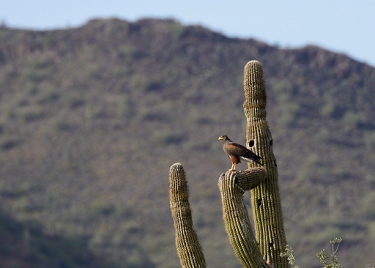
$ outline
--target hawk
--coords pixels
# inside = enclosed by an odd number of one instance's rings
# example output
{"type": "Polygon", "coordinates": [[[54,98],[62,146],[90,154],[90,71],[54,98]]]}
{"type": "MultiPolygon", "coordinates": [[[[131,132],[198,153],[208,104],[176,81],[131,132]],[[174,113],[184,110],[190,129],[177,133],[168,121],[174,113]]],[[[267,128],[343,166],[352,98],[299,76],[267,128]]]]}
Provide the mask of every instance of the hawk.
{"type": "Polygon", "coordinates": [[[239,144],[235,143],[230,140],[228,136],[224,135],[218,138],[218,140],[222,141],[223,145],[223,150],[228,156],[231,160],[232,164],[232,166],[230,170],[235,171],[236,169],[236,165],[241,162],[241,159],[248,162],[253,161],[260,165],[264,166],[263,165],[260,161],[261,158],[250,150],[243,146],[239,144]]]}

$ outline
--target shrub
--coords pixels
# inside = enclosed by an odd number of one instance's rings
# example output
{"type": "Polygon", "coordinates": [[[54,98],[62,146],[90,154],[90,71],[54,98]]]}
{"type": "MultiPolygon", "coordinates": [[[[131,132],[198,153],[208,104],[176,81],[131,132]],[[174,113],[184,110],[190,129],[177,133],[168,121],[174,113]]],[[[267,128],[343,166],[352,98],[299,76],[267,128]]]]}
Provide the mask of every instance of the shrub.
{"type": "Polygon", "coordinates": [[[4,151],[10,150],[11,149],[15,147],[19,144],[19,140],[16,139],[12,137],[6,136],[0,138],[0,149],[4,151]]]}

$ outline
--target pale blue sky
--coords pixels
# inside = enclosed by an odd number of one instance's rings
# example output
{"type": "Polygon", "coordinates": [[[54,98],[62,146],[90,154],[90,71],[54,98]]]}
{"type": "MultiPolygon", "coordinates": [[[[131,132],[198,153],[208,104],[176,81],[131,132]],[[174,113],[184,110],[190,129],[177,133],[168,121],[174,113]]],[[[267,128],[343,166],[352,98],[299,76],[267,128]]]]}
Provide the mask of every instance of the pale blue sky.
{"type": "Polygon", "coordinates": [[[307,1],[295,0],[271,1],[233,0],[229,1],[211,0],[191,0],[187,1],[169,0],[63,0],[0,0],[0,19],[10,27],[36,29],[53,29],[79,26],[93,18],[117,17],[131,21],[146,17],[161,18],[173,18],[185,24],[199,24],[230,37],[255,38],[272,45],[278,44],[282,47],[299,47],[309,44],[313,44],[337,52],[344,53],[355,59],[375,66],[375,0],[348,1],[342,0],[315,0],[307,1]]]}

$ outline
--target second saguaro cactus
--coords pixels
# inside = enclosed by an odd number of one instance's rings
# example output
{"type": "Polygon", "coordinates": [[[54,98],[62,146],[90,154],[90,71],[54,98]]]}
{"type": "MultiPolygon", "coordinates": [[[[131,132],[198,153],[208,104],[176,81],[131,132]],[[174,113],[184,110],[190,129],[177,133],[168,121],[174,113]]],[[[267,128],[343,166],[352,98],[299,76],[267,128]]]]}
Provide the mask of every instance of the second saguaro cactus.
{"type": "Polygon", "coordinates": [[[176,233],[175,240],[178,255],[179,255],[181,266],[188,268],[202,268],[206,267],[204,255],[196,233],[193,226],[192,216],[189,201],[189,194],[185,171],[180,163],[176,163],[171,166],[169,174],[169,185],[170,207],[174,223],[176,233]]]}

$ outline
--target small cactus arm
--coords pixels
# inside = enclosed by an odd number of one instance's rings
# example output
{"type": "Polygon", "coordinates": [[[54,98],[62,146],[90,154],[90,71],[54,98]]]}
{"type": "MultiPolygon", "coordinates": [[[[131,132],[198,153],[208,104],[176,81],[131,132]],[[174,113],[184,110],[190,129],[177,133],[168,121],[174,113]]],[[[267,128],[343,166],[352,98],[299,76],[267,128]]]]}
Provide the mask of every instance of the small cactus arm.
{"type": "MultiPolygon", "coordinates": [[[[251,199],[256,239],[263,257],[269,263],[278,268],[289,267],[287,258],[279,256],[285,249],[287,244],[285,235],[278,181],[278,174],[276,162],[273,152],[273,142],[266,118],[266,108],[267,100],[262,65],[257,61],[253,60],[248,62],[245,66],[244,71],[244,86],[245,100],[243,106],[247,121],[247,131],[246,129],[247,144],[253,151],[261,157],[267,171],[267,177],[264,182],[251,190],[251,199]]],[[[248,163],[249,168],[256,167],[255,163],[248,163]]]]}
{"type": "Polygon", "coordinates": [[[192,268],[202,268],[206,267],[204,255],[196,233],[193,226],[192,216],[189,201],[189,192],[185,172],[182,165],[179,163],[175,163],[170,167],[169,178],[169,185],[170,207],[175,229],[175,240],[177,251],[180,261],[181,267],[192,268]]]}

